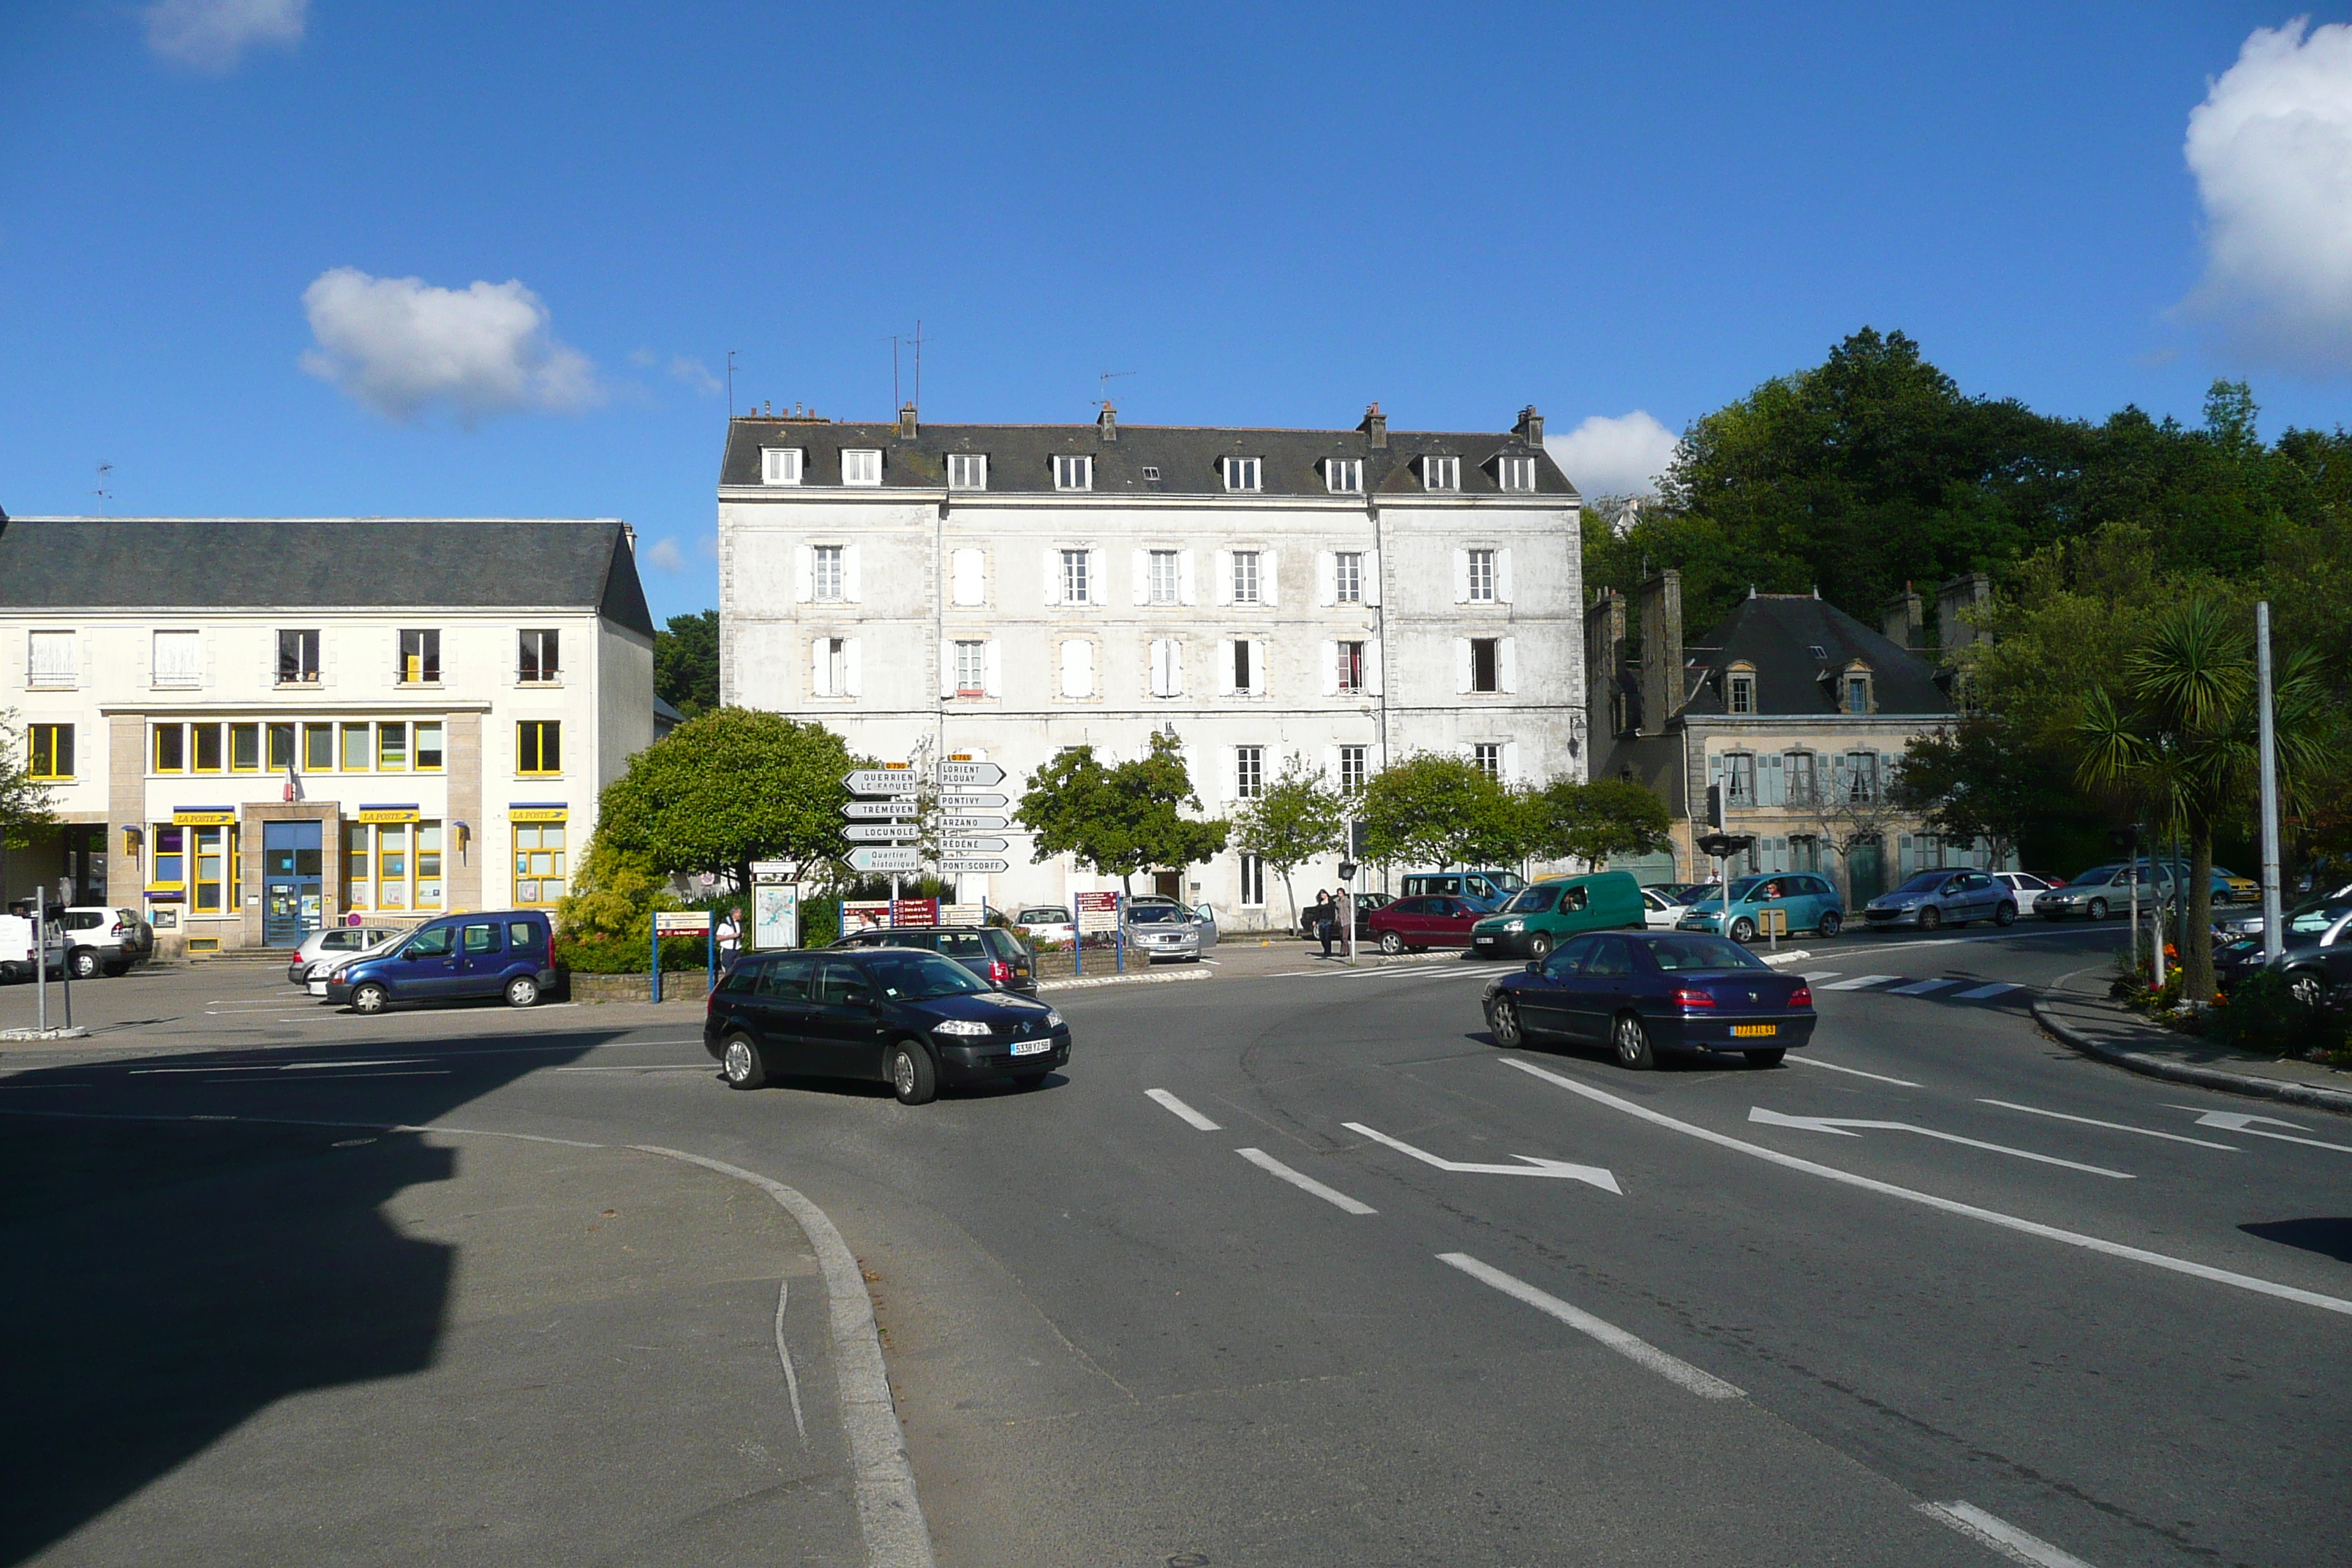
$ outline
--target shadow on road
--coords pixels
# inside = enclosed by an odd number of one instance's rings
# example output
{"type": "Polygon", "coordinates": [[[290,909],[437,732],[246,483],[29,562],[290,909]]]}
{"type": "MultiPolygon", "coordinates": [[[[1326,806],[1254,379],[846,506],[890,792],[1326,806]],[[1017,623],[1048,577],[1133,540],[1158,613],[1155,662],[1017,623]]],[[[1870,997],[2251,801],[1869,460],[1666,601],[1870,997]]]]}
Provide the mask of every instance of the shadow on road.
{"type": "Polygon", "coordinates": [[[0,1563],[28,1558],[189,1459],[274,1401],[302,1391],[412,1373],[434,1362],[456,1263],[452,1247],[404,1237],[379,1209],[406,1186],[451,1179],[454,1157],[383,1124],[425,1124],[530,1071],[574,1059],[611,1035],[537,1036],[547,1049],[467,1057],[449,1076],[339,1082],[331,1070],[239,1080],[217,1070],[284,1060],[242,1050],[84,1064],[12,1076],[0,1108],[0,1187],[11,1200],[0,1225],[0,1342],[8,1347],[6,1419],[0,1431],[0,1563]],[[372,1125],[288,1125],[261,1119],[276,1116],[372,1125]],[[140,1068],[174,1068],[172,1078],[131,1076],[140,1068]],[[262,1097],[286,1095],[282,1111],[262,1097]]]}
{"type": "Polygon", "coordinates": [[[2305,1217],[2282,1221],[2242,1224],[2238,1228],[2252,1237],[2313,1252],[2342,1263],[2352,1263],[2352,1217],[2305,1217]]]}

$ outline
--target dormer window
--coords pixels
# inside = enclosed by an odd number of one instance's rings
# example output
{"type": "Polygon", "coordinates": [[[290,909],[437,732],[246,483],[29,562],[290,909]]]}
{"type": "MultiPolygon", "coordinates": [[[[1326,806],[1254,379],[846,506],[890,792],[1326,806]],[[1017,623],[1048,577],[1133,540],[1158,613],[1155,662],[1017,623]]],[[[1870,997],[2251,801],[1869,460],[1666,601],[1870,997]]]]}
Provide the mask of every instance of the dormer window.
{"type": "Polygon", "coordinates": [[[1333,494],[1358,493],[1363,489],[1362,460],[1359,458],[1335,458],[1325,459],[1325,472],[1328,490],[1333,494]]]}
{"type": "Polygon", "coordinates": [[[1092,458],[1088,456],[1073,456],[1064,455],[1054,458],[1055,486],[1057,490],[1071,491],[1089,491],[1092,487],[1092,458]]]}
{"type": "Polygon", "coordinates": [[[1751,715],[1757,712],[1756,691],[1756,675],[1752,669],[1738,668],[1729,672],[1727,679],[1727,710],[1733,715],[1751,715]]]}
{"type": "Polygon", "coordinates": [[[1255,492],[1261,489],[1262,459],[1255,457],[1228,457],[1221,459],[1224,489],[1232,492],[1255,492]]]}
{"type": "Polygon", "coordinates": [[[1866,668],[1850,668],[1842,678],[1841,711],[1853,715],[1867,715],[1874,709],[1872,675],[1866,668]]]}
{"type": "Polygon", "coordinates": [[[803,482],[803,449],[795,447],[763,447],[761,451],[761,484],[769,486],[798,486],[803,482]]]}
{"type": "Polygon", "coordinates": [[[1423,482],[1426,491],[1454,491],[1460,489],[1460,458],[1452,456],[1428,456],[1421,459],[1423,482]]]}
{"type": "Polygon", "coordinates": [[[1531,456],[1504,455],[1496,460],[1496,477],[1498,489],[1507,491],[1530,492],[1536,489],[1536,459],[1531,456]]]}
{"type": "Polygon", "coordinates": [[[841,453],[842,476],[841,482],[845,486],[877,487],[882,483],[882,452],[878,449],[844,449],[841,453]]]}
{"type": "Polygon", "coordinates": [[[949,489],[977,491],[986,489],[988,459],[986,454],[951,453],[947,458],[947,477],[949,489]]]}

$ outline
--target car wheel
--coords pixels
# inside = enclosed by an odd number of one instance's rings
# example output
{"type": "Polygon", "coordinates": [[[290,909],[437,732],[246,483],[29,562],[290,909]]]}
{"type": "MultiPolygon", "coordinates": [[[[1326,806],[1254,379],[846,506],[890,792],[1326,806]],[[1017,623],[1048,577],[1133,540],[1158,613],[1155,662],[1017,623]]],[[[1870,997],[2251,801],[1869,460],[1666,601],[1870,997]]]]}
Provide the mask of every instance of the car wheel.
{"type": "Polygon", "coordinates": [[[1931,907],[1921,910],[1917,920],[1918,929],[1923,931],[1931,932],[1939,929],[1943,923],[1943,918],[1940,911],[1931,907]]]}
{"type": "Polygon", "coordinates": [[[1390,931],[1381,933],[1380,940],[1380,949],[1382,953],[1391,956],[1400,955],[1404,952],[1406,945],[1399,933],[1390,931]]]}
{"type": "Polygon", "coordinates": [[[1838,911],[1827,911],[1821,916],[1818,923],[1817,933],[1822,939],[1833,939],[1841,933],[1843,922],[1842,916],[1838,911]]]}
{"type": "Polygon", "coordinates": [[[1757,929],[1753,921],[1744,916],[1735,919],[1730,929],[1730,937],[1734,942],[1743,944],[1752,942],[1757,934],[1757,929]]]}
{"type": "Polygon", "coordinates": [[[1621,1066],[1632,1070],[1645,1070],[1655,1067],[1655,1057],[1646,1029],[1637,1016],[1627,1013],[1617,1019],[1613,1033],[1616,1058],[1621,1066]]]}
{"type": "Polygon", "coordinates": [[[2008,927],[2013,924],[2018,917],[2017,907],[2012,903],[2005,901],[1999,906],[1995,917],[1995,923],[2000,927],[2008,927]]]}
{"type": "Polygon", "coordinates": [[[911,1041],[901,1041],[891,1047],[887,1064],[890,1082],[895,1096],[901,1104],[913,1106],[929,1103],[937,1095],[936,1072],[928,1052],[920,1044],[911,1041]]]}
{"type": "Polygon", "coordinates": [[[1771,1047],[1748,1050],[1743,1053],[1749,1067],[1759,1068],[1769,1068],[1780,1065],[1785,1057],[1787,1047],[1771,1047]]]}
{"type": "Polygon", "coordinates": [[[524,1008],[535,1005],[540,999],[541,993],[539,983],[534,977],[526,975],[514,977],[506,985],[504,994],[507,1004],[512,1007],[524,1008]]]}
{"type": "Polygon", "coordinates": [[[2104,899],[2095,899],[2090,902],[2085,910],[2086,918],[2094,922],[2105,921],[2109,907],[2104,899]]]}
{"type": "Polygon", "coordinates": [[[100,968],[100,960],[95,952],[86,949],[74,952],[69,960],[74,978],[88,980],[96,977],[100,968]]]}
{"type": "Polygon", "coordinates": [[[1516,1004],[1508,995],[1497,997],[1488,1015],[1490,1026],[1497,1044],[1506,1048],[1515,1048],[1525,1043],[1526,1036],[1516,1004]]]}
{"type": "Polygon", "coordinates": [[[351,999],[351,1006],[355,1012],[365,1015],[382,1013],[389,1003],[388,992],[381,984],[365,983],[353,989],[351,999]]]}
{"type": "Polygon", "coordinates": [[[2288,993],[2297,1002],[2315,1009],[2323,1006],[2326,997],[2326,985],[2319,974],[2307,969],[2290,972],[2287,981],[2288,993]]]}
{"type": "Polygon", "coordinates": [[[1539,962],[1549,957],[1553,948],[1552,939],[1547,934],[1538,933],[1529,938],[1528,945],[1528,955],[1531,960],[1539,962]]]}
{"type": "Polygon", "coordinates": [[[721,1063],[721,1075],[730,1088],[740,1091],[761,1089],[768,1082],[765,1067],[751,1039],[741,1033],[728,1037],[723,1046],[721,1063]]]}

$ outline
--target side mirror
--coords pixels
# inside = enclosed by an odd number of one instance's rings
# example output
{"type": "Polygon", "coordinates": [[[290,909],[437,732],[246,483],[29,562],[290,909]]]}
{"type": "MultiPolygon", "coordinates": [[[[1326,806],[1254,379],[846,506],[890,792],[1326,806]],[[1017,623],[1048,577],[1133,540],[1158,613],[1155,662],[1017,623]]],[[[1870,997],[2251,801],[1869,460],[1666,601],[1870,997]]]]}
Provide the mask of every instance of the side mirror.
{"type": "Polygon", "coordinates": [[[1532,973],[1539,973],[1542,969],[1542,961],[1538,959],[1529,959],[1525,967],[1527,972],[1532,973]]]}
{"type": "Polygon", "coordinates": [[[856,1006],[869,1005],[872,1001],[872,993],[866,987],[854,986],[845,989],[843,994],[843,1002],[845,1005],[856,1006]]]}

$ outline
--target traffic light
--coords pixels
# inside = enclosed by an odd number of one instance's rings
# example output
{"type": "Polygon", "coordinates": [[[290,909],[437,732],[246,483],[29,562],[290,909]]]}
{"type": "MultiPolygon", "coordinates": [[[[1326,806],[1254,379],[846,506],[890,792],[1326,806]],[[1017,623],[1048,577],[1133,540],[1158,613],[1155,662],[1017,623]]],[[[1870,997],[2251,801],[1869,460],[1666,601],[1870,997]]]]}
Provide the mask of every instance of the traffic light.
{"type": "Polygon", "coordinates": [[[1709,826],[1719,832],[1726,826],[1722,786],[1718,784],[1707,787],[1706,820],[1709,826]]]}
{"type": "Polygon", "coordinates": [[[1370,858],[1368,850],[1368,823],[1361,820],[1352,820],[1349,826],[1349,858],[1360,861],[1370,858]]]}
{"type": "Polygon", "coordinates": [[[1727,858],[1748,850],[1756,843],[1754,835],[1730,835],[1718,832],[1702,836],[1696,842],[1696,847],[1703,855],[1717,858],[1727,858]]]}

